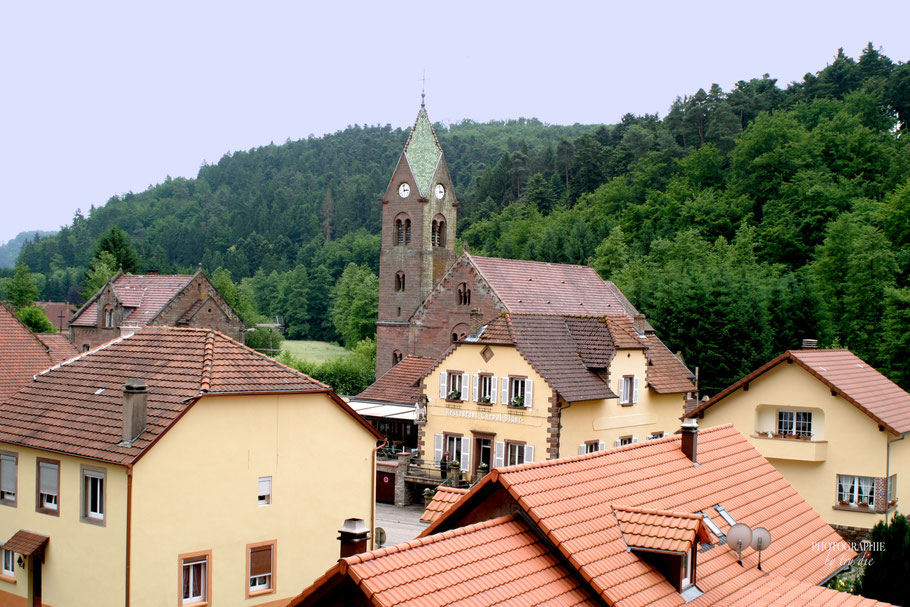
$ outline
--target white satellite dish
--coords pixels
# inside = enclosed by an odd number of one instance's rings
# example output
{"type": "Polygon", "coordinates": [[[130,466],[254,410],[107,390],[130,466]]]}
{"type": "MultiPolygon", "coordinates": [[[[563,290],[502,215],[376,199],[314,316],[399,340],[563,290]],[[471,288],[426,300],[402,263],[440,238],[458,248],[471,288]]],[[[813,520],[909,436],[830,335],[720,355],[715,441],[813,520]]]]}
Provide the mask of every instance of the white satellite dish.
{"type": "Polygon", "coordinates": [[[771,535],[769,531],[762,527],[752,529],[752,538],[750,546],[759,553],[758,569],[761,570],[761,552],[768,548],[771,543],[771,535]]]}
{"type": "Polygon", "coordinates": [[[728,546],[737,551],[739,564],[742,566],[742,552],[746,547],[750,546],[753,538],[753,534],[751,529],[748,525],[741,523],[737,523],[731,527],[726,536],[728,546]]]}

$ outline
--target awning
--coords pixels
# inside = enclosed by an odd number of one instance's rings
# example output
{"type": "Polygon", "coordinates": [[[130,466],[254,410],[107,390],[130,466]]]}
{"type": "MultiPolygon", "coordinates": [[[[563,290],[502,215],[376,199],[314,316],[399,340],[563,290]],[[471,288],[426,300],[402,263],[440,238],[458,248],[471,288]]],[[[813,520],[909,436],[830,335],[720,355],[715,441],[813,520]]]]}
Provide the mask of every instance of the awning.
{"type": "Polygon", "coordinates": [[[49,541],[49,537],[23,530],[19,530],[8,541],[3,544],[3,549],[8,550],[26,556],[40,556],[43,561],[44,549],[49,541]]]}
{"type": "Polygon", "coordinates": [[[352,400],[348,403],[351,408],[362,416],[367,417],[378,418],[401,421],[416,421],[416,410],[415,406],[388,404],[352,400]]]}

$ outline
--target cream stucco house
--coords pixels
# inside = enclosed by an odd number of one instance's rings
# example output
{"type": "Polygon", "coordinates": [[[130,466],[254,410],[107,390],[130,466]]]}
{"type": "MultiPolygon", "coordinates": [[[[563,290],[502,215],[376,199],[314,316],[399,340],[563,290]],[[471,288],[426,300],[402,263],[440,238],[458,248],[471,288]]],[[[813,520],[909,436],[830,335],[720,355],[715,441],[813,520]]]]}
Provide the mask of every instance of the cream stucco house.
{"type": "Polygon", "coordinates": [[[910,468],[910,395],[849,351],[841,349],[805,349],[786,352],[743,378],[693,410],[687,415],[704,419],[707,426],[731,422],[783,475],[824,519],[845,535],[861,534],[898,508],[904,510],[910,501],[910,479],[902,477],[910,468]]]}
{"type": "Polygon", "coordinates": [[[587,453],[664,436],[678,430],[687,392],[694,389],[689,371],[658,339],[642,317],[616,316],[609,317],[505,314],[453,346],[423,377],[426,408],[418,431],[423,460],[438,466],[445,453],[449,461],[456,460],[470,478],[481,464],[491,468],[587,453]]]}
{"type": "Polygon", "coordinates": [[[0,406],[0,539],[3,557],[0,585],[1,606],[5,606],[280,605],[316,578],[339,557],[336,533],[346,518],[359,518],[374,526],[373,480],[375,444],[379,435],[328,388],[211,330],[149,327],[46,370],[0,406]]]}

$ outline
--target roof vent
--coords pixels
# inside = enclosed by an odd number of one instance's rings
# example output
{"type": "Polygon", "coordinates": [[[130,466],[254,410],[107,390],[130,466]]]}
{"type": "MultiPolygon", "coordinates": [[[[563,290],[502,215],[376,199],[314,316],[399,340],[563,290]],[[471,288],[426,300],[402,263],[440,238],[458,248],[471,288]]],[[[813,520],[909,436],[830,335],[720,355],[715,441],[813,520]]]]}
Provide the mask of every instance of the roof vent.
{"type": "Polygon", "coordinates": [[[367,551],[367,542],[369,531],[363,519],[355,518],[350,518],[345,520],[343,526],[339,531],[339,540],[341,545],[340,554],[342,558],[365,552],[367,551]]]}
{"type": "Polygon", "coordinates": [[[802,349],[818,349],[818,339],[809,339],[807,338],[802,340],[802,349]]]}
{"type": "Polygon", "coordinates": [[[123,418],[121,446],[131,446],[132,442],[146,429],[147,398],[147,385],[143,379],[128,379],[124,387],[123,396],[123,418]]]}
{"type": "Polygon", "coordinates": [[[681,449],[686,456],[697,466],[697,446],[698,426],[696,418],[687,418],[683,420],[681,430],[681,449]]]}

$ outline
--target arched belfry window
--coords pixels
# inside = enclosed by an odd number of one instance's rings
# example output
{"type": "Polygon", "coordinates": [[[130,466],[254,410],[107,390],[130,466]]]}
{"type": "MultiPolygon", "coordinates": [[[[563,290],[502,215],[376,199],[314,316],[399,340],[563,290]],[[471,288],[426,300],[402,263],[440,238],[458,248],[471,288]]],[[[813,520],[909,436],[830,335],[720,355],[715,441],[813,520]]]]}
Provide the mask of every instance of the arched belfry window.
{"type": "Polygon", "coordinates": [[[395,291],[405,291],[405,276],[404,272],[400,271],[396,273],[395,280],[395,291]]]}
{"type": "Polygon", "coordinates": [[[394,244],[397,246],[405,246],[410,244],[411,238],[411,221],[404,213],[395,218],[395,227],[394,244]]]}
{"type": "Polygon", "coordinates": [[[471,301],[471,292],[467,284],[463,282],[458,285],[457,290],[457,305],[469,305],[471,301]]]}
{"type": "Polygon", "coordinates": [[[446,243],[446,225],[445,218],[441,215],[437,215],[432,222],[431,230],[431,245],[435,247],[444,247],[446,243]]]}
{"type": "Polygon", "coordinates": [[[396,363],[397,364],[403,360],[403,354],[401,351],[396,349],[393,353],[393,367],[396,363]]]}
{"type": "Polygon", "coordinates": [[[106,306],[104,309],[103,320],[103,324],[104,328],[113,328],[114,324],[114,314],[112,306],[106,306]]]}

